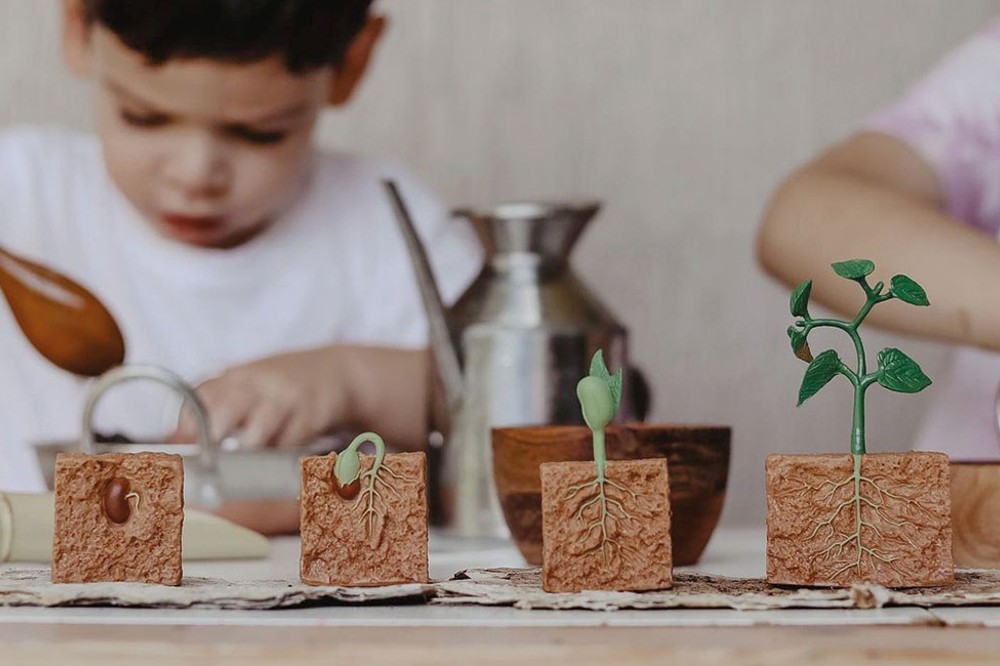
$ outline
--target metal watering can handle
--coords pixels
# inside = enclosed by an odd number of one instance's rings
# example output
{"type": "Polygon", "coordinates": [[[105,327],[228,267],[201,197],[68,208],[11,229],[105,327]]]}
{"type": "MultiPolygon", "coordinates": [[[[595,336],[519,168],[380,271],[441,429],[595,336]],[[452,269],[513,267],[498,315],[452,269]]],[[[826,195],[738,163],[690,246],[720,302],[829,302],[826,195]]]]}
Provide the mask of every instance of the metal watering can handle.
{"type": "Polygon", "coordinates": [[[194,408],[198,432],[198,461],[201,483],[194,494],[203,506],[217,506],[221,500],[219,489],[218,464],[218,444],[212,439],[207,408],[192,387],[178,375],[159,366],[134,364],[118,366],[102,374],[92,386],[87,396],[82,415],[80,448],[83,453],[92,454],[96,452],[96,447],[93,426],[93,417],[98,401],[110,388],[121,383],[140,379],[151,380],[167,386],[182,396],[194,408]]]}

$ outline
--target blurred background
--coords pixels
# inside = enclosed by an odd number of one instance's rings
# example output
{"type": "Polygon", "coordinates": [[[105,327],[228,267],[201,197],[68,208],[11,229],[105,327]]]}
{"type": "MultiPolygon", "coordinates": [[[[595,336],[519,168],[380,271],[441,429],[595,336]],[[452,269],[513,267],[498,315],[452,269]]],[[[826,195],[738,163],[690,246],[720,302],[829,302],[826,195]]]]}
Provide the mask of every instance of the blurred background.
{"type": "MultiPolygon", "coordinates": [[[[533,0],[382,0],[376,4],[393,22],[368,80],[350,108],[324,118],[319,140],[327,146],[394,157],[417,172],[451,205],[526,198],[599,198],[606,206],[575,252],[575,269],[630,328],[632,359],[647,372],[654,390],[654,420],[732,424],[734,455],[724,524],[758,523],[763,518],[763,459],[767,452],[848,451],[851,391],[838,383],[796,411],[795,396],[804,366],[791,355],[786,339],[788,291],[765,279],[754,263],[753,238],[762,208],[781,177],[830,142],[849,134],[865,116],[897,96],[951,48],[992,18],[1000,0],[533,0]]],[[[58,57],[59,24],[57,0],[0,0],[0,123],[55,123],[85,130],[91,121],[87,90],[64,71],[58,57]]],[[[908,448],[932,389],[914,397],[871,391],[868,440],[873,451],[908,448]]],[[[911,341],[903,345],[932,377],[942,372],[948,349],[911,341]]],[[[869,349],[879,349],[892,338],[869,331],[869,349]]]]}

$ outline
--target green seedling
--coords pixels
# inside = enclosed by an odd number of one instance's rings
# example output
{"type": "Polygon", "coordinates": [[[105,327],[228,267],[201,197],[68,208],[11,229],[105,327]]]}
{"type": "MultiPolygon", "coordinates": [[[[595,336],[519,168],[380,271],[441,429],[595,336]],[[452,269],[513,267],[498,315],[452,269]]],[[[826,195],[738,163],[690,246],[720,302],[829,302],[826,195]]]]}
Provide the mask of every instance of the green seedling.
{"type": "Polygon", "coordinates": [[[613,420],[621,403],[622,377],[621,368],[612,376],[605,364],[602,351],[598,350],[593,357],[589,375],[580,380],[577,386],[577,395],[580,402],[584,419],[592,433],[595,473],[595,479],[571,487],[565,497],[567,501],[578,498],[579,503],[575,512],[576,519],[588,521],[583,543],[588,545],[596,532],[600,536],[593,545],[586,547],[585,552],[600,550],[606,560],[623,550],[616,539],[621,523],[634,520],[623,505],[626,498],[634,500],[637,496],[631,490],[608,479],[606,474],[607,464],[605,429],[613,420]]]}
{"type": "Polygon", "coordinates": [[[834,573],[834,579],[854,569],[860,574],[865,557],[874,563],[881,562],[895,569],[894,558],[864,544],[866,534],[882,540],[888,537],[912,544],[902,528],[915,526],[905,518],[912,509],[927,511],[917,500],[887,491],[882,485],[883,480],[862,475],[862,457],[866,452],[865,417],[865,397],[867,389],[876,383],[889,390],[902,393],[917,393],[932,383],[915,361],[898,349],[886,348],[877,354],[877,367],[869,373],[866,353],[858,329],[876,305],[895,299],[914,306],[928,306],[929,301],[923,288],[906,275],[895,275],[888,289],[882,281],[870,286],[868,279],[876,267],[871,260],[857,259],[832,264],[833,271],[841,277],[856,282],[864,292],[865,302],[851,321],[812,317],[809,308],[812,280],[803,282],[792,291],[789,310],[796,321],[787,330],[793,353],[808,364],[798,395],[798,406],[818,392],[838,374],[850,381],[854,391],[853,414],[850,448],[853,459],[853,473],[844,480],[811,484],[796,480],[801,486],[792,492],[817,492],[816,500],[832,509],[832,515],[816,520],[815,528],[806,538],[810,540],[826,533],[830,542],[820,555],[832,553],[835,559],[844,563],[834,573]],[[849,367],[832,348],[813,357],[808,342],[808,335],[817,328],[833,328],[845,332],[853,343],[857,358],[855,367],[849,367]],[[842,512],[852,508],[854,513],[847,533],[837,529],[835,524],[842,512]],[[892,534],[880,530],[876,524],[893,529],[892,534]],[[907,507],[896,514],[892,510],[893,505],[907,507]]]}
{"type": "Polygon", "coordinates": [[[389,465],[385,464],[385,447],[383,439],[374,432],[366,432],[357,436],[350,445],[337,455],[332,480],[333,489],[338,496],[347,501],[355,501],[351,512],[357,512],[360,520],[364,522],[367,538],[374,549],[380,542],[387,510],[387,506],[382,491],[398,497],[398,493],[389,481],[382,476],[394,479],[398,478],[389,465]],[[364,443],[371,443],[375,450],[373,462],[368,470],[362,472],[362,464],[358,450],[364,443]]]}

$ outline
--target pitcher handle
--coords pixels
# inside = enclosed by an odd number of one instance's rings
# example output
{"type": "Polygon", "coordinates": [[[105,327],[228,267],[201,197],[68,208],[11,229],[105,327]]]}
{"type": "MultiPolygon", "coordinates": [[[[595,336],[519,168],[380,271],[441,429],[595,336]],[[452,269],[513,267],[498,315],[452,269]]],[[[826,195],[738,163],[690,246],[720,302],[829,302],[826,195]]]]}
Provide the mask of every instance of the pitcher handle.
{"type": "Polygon", "coordinates": [[[178,375],[164,368],[154,365],[132,364],[115,367],[98,377],[87,395],[82,415],[80,449],[83,453],[92,454],[96,452],[93,418],[98,401],[110,388],[121,383],[141,379],[151,380],[164,385],[179,393],[194,410],[198,433],[198,461],[201,483],[195,494],[200,504],[209,507],[218,506],[220,499],[218,469],[218,445],[211,436],[208,411],[203,402],[192,387],[178,375]]]}

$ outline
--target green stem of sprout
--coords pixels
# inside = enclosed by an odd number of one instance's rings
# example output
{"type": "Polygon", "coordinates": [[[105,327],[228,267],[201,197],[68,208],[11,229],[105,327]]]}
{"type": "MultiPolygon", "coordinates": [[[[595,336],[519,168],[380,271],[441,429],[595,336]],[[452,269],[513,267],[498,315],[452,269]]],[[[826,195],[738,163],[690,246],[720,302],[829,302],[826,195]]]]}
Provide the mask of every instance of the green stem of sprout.
{"type": "Polygon", "coordinates": [[[593,448],[595,465],[597,473],[597,478],[598,482],[603,482],[605,478],[607,462],[606,446],[605,441],[605,432],[603,428],[598,430],[592,430],[593,448]]]}

